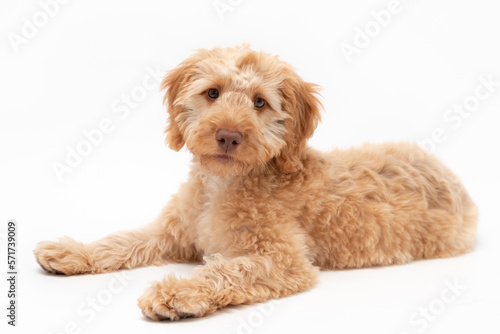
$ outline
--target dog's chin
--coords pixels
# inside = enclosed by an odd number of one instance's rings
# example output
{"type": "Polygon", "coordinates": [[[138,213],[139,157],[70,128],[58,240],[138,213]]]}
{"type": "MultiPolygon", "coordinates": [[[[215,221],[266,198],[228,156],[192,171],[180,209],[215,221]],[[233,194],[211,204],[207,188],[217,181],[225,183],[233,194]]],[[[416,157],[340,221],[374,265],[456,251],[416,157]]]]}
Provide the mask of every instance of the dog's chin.
{"type": "Polygon", "coordinates": [[[215,154],[213,155],[203,155],[198,157],[198,160],[202,168],[210,173],[210,174],[221,177],[242,176],[246,175],[251,171],[251,167],[245,164],[233,156],[224,154],[215,154]]]}

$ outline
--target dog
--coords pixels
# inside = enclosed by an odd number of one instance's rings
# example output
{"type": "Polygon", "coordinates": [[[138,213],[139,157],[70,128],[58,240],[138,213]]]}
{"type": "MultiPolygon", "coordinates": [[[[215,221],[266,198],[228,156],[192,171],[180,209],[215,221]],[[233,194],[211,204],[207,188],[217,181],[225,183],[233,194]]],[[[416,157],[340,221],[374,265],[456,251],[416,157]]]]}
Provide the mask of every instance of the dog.
{"type": "Polygon", "coordinates": [[[106,272],[171,262],[202,262],[187,279],[169,276],[152,284],[137,301],[145,317],[156,320],[202,317],[228,305],[249,304],[287,296],[310,288],[317,282],[319,270],[354,268],[408,263],[415,260],[448,257],[468,252],[474,247],[478,210],[458,178],[435,157],[414,143],[366,144],[357,148],[321,153],[306,145],[320,120],[321,105],[317,85],[303,81],[291,66],[276,56],[252,50],[248,45],[199,50],[167,74],[162,83],[169,116],[165,142],[176,152],[185,146],[194,156],[188,180],[171,199],[156,220],[140,229],[113,234],[89,244],[83,244],[66,237],[56,242],[40,242],[34,251],[37,262],[48,272],[67,275],[106,272]]]}

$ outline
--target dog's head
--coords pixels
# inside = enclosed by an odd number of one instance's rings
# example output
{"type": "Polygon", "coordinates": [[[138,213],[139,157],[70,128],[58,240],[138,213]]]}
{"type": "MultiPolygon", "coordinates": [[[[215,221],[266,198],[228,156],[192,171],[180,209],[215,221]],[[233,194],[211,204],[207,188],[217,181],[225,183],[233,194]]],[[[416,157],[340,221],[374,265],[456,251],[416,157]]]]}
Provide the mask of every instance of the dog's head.
{"type": "Polygon", "coordinates": [[[317,86],[303,81],[294,71],[292,67],[275,56],[251,50],[247,45],[233,48],[217,48],[210,50],[200,50],[166,75],[161,86],[167,90],[165,97],[169,115],[169,123],[166,130],[168,146],[178,152],[185,144],[204,169],[218,176],[239,175],[246,175],[253,169],[273,161],[282,173],[294,173],[302,168],[301,157],[306,141],[313,133],[320,119],[319,107],[320,103],[317,97],[317,86]]]}

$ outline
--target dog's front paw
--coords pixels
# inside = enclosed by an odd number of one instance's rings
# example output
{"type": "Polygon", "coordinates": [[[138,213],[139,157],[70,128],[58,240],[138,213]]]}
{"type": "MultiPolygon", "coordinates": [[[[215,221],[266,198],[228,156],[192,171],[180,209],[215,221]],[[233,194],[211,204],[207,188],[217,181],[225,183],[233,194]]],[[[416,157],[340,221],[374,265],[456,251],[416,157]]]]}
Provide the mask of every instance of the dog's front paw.
{"type": "Polygon", "coordinates": [[[211,301],[211,289],[204,287],[198,282],[190,280],[180,279],[171,276],[161,282],[156,282],[152,284],[138,300],[138,305],[145,316],[153,320],[177,320],[188,317],[200,317],[214,312],[216,308],[211,301]]]}
{"type": "Polygon", "coordinates": [[[66,237],[56,242],[43,241],[38,244],[34,251],[34,253],[36,260],[43,269],[49,272],[53,273],[69,275],[86,273],[91,272],[92,267],[89,261],[90,257],[83,244],[77,242],[70,238],[66,237]]]}

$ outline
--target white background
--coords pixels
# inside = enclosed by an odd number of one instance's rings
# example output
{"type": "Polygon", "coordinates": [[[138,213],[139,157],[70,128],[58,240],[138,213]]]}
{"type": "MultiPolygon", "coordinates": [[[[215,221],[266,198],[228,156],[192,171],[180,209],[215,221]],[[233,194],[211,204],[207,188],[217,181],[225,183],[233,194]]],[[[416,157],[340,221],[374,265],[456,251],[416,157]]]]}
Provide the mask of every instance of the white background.
{"type": "Polygon", "coordinates": [[[231,1],[231,10],[220,15],[213,5],[230,1],[121,1],[74,0],[62,5],[46,22],[40,4],[35,1],[3,0],[0,6],[0,186],[1,252],[5,252],[6,221],[14,218],[18,224],[19,281],[18,286],[18,328],[6,326],[7,280],[1,279],[1,328],[8,328],[10,333],[288,333],[445,333],[500,332],[500,298],[498,260],[500,245],[499,159],[500,85],[467,116],[450,123],[443,118],[449,108],[472,100],[482,77],[500,81],[499,2],[483,0],[465,1],[401,0],[385,27],[376,26],[372,10],[378,13],[388,7],[389,0],[339,1],[231,1]],[[456,258],[422,261],[400,266],[355,270],[323,272],[315,288],[275,303],[227,308],[206,318],[157,323],[145,320],[135,302],[150,282],[172,272],[186,277],[194,266],[180,264],[124,271],[125,283],[119,283],[112,274],[65,277],[45,274],[36,264],[32,252],[37,242],[67,235],[86,243],[115,231],[136,228],[152,220],[188,173],[190,154],[184,150],[178,154],[165,148],[163,131],[166,115],[157,83],[127,115],[115,112],[124,95],[138,94],[149,67],[165,73],[198,48],[237,45],[248,40],[254,49],[263,49],[291,63],[304,79],[323,86],[324,118],[309,144],[323,150],[372,142],[408,140],[422,141],[441,131],[434,152],[461,177],[480,210],[477,250],[456,258]],[[55,162],[64,163],[68,152],[86,139],[82,132],[97,128],[102,119],[111,119],[113,128],[74,169],[59,180],[52,167],[55,162]],[[340,48],[345,43],[352,45],[360,30],[371,29],[369,40],[349,61],[340,48]],[[10,40],[23,34],[27,20],[40,26],[15,48],[10,40]],[[453,296],[446,281],[461,285],[452,302],[444,303],[441,296],[453,296]],[[88,303],[93,297],[101,301],[94,312],[88,303]],[[430,308],[428,321],[418,313],[430,308]]]}

